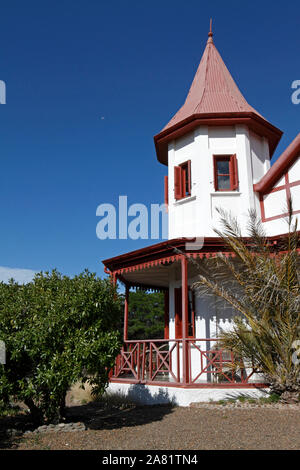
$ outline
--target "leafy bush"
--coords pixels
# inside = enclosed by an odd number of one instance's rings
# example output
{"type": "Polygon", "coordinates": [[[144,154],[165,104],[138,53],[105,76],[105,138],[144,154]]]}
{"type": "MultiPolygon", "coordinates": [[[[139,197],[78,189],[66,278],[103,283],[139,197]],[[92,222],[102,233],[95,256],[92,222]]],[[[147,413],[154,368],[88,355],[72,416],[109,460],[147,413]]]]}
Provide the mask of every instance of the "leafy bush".
{"type": "Polygon", "coordinates": [[[60,419],[64,411],[66,391],[76,382],[90,383],[95,393],[103,392],[108,382],[108,373],[119,351],[120,339],[116,326],[119,321],[121,311],[119,299],[114,288],[108,280],[102,280],[87,271],[73,278],[63,276],[56,271],[50,273],[39,273],[31,283],[21,286],[12,281],[8,284],[0,283],[0,339],[5,341],[7,354],[6,365],[0,365],[0,396],[4,404],[11,398],[22,401],[28,406],[34,420],[40,422],[45,419],[56,422],[60,419]]]}

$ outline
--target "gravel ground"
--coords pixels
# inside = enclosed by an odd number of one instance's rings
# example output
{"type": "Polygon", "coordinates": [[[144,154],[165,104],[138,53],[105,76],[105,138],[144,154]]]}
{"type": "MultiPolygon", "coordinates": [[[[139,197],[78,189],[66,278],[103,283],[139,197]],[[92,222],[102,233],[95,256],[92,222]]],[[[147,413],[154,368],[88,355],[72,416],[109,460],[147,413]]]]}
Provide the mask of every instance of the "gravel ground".
{"type": "Polygon", "coordinates": [[[130,407],[123,410],[112,409],[108,410],[95,403],[69,408],[68,421],[84,421],[89,430],[75,433],[53,433],[28,435],[0,442],[0,448],[29,449],[62,449],[139,450],[167,450],[242,449],[300,449],[300,409],[281,409],[263,407],[259,409],[233,408],[218,406],[184,408],[167,406],[130,407]]]}

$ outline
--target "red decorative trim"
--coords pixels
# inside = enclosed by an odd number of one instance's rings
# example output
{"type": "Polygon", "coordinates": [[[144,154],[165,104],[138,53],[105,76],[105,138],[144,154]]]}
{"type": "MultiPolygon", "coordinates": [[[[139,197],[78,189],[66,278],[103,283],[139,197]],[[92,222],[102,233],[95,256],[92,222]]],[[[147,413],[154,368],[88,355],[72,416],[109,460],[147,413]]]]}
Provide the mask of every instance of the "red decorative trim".
{"type": "Polygon", "coordinates": [[[264,202],[263,195],[260,194],[259,197],[260,202],[261,216],[262,222],[265,222],[266,221],[265,216],[264,202]]]}
{"type": "MultiPolygon", "coordinates": [[[[287,212],[280,215],[276,216],[274,216],[262,219],[263,222],[268,222],[274,220],[275,220],[283,218],[288,217],[289,214],[287,212]]],[[[293,215],[296,215],[300,213],[300,210],[296,210],[298,211],[293,211],[293,215]]]]}
{"type": "MultiPolygon", "coordinates": [[[[220,237],[206,237],[202,251],[192,252],[186,252],[185,247],[186,242],[190,243],[196,239],[181,238],[169,240],[137,250],[112,258],[103,261],[103,264],[113,272],[116,273],[118,278],[122,281],[122,274],[129,272],[133,272],[137,270],[143,270],[155,265],[167,264],[171,262],[179,261],[181,255],[176,253],[176,249],[183,251],[186,255],[194,259],[201,258],[199,259],[214,257],[221,253],[229,258],[237,256],[229,250],[220,237]]],[[[286,237],[287,233],[281,235],[268,237],[268,241],[276,243],[279,240],[286,237]]],[[[244,240],[247,242],[248,238],[244,236],[244,240]]],[[[153,289],[157,288],[154,286],[148,286],[153,289]]],[[[166,288],[162,288],[164,291],[166,288]]]]}
{"type": "Polygon", "coordinates": [[[269,140],[270,156],[272,156],[282,136],[282,131],[277,128],[255,113],[249,112],[232,112],[228,113],[220,113],[198,114],[193,115],[173,126],[164,130],[155,136],[154,139],[158,161],[168,166],[168,143],[192,131],[200,125],[215,126],[230,126],[240,124],[245,125],[258,135],[264,136],[269,140]]]}
{"type": "Polygon", "coordinates": [[[286,191],[286,195],[287,201],[289,201],[291,197],[291,194],[289,180],[289,176],[288,171],[285,175],[285,181],[286,191]]]}
{"type": "MultiPolygon", "coordinates": [[[[111,258],[104,260],[103,264],[112,271],[117,271],[120,273],[126,268],[140,266],[140,269],[150,267],[150,263],[155,260],[160,261],[160,264],[164,262],[171,262],[176,261],[175,248],[184,251],[186,242],[191,242],[196,240],[196,238],[178,238],[165,241],[127,253],[111,258]]],[[[209,237],[205,239],[205,243],[206,251],[194,253],[196,257],[200,256],[203,257],[204,253],[210,251],[217,252],[222,250],[226,251],[223,241],[218,237],[209,237]]]]}
{"type": "Polygon", "coordinates": [[[269,170],[259,182],[253,185],[254,191],[264,194],[269,193],[271,189],[282,176],[288,171],[291,166],[299,156],[300,152],[300,132],[298,135],[277,160],[272,166],[269,170]]]}
{"type": "MultiPolygon", "coordinates": [[[[284,176],[285,180],[285,184],[272,189],[265,193],[261,193],[259,194],[261,213],[262,222],[267,222],[278,219],[287,217],[289,215],[288,212],[284,213],[274,216],[270,217],[266,217],[265,211],[264,198],[268,195],[280,191],[285,191],[285,196],[286,204],[287,208],[291,197],[291,192],[290,188],[300,186],[300,180],[292,183],[289,182],[289,175],[287,171],[284,176]]],[[[293,211],[293,215],[299,214],[300,210],[295,210],[297,211],[293,211]]]]}
{"type": "MultiPolygon", "coordinates": [[[[148,269],[155,266],[167,264],[171,262],[180,261],[182,255],[177,254],[164,258],[162,258],[144,263],[126,267],[118,269],[119,270],[114,271],[118,277],[125,273],[138,271],[148,269]]],[[[235,257],[234,253],[229,252],[215,251],[217,252],[203,253],[202,252],[188,253],[185,255],[188,257],[193,257],[193,259],[213,258],[214,257],[221,253],[228,257],[235,257]]]]}

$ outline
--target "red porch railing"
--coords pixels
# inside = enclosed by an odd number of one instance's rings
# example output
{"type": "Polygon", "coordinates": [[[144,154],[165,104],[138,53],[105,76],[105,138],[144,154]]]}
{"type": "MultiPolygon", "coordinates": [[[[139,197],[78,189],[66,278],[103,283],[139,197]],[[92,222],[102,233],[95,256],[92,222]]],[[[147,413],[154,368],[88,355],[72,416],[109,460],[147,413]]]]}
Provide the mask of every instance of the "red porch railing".
{"type": "Polygon", "coordinates": [[[116,360],[115,366],[111,378],[132,379],[140,382],[149,381],[151,382],[159,379],[168,381],[172,380],[176,382],[180,382],[180,348],[179,346],[180,340],[142,340],[138,341],[126,341],[119,354],[116,360]],[[176,368],[174,365],[174,359],[176,363],[176,368]]]}
{"type": "Polygon", "coordinates": [[[217,348],[217,339],[188,339],[184,340],[178,339],[156,339],[153,340],[125,341],[121,351],[116,360],[115,366],[110,376],[110,381],[135,383],[162,384],[166,385],[198,387],[205,386],[250,386],[262,386],[262,379],[254,381],[254,374],[260,374],[253,367],[251,363],[235,358],[232,352],[217,348]],[[188,373],[184,375],[183,360],[187,355],[188,373]],[[186,353],[182,354],[185,347],[186,353]]]}

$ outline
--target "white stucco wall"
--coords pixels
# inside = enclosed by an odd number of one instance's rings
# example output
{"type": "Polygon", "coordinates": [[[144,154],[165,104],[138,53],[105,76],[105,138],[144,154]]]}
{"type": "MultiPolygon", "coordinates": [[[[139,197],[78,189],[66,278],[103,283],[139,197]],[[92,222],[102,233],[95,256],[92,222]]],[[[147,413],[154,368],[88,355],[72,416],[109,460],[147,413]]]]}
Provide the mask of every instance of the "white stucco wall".
{"type": "MultiPolygon", "coordinates": [[[[263,177],[270,167],[269,147],[267,139],[259,136],[250,131],[246,126],[238,125],[237,126],[211,127],[201,126],[185,136],[169,143],[168,160],[169,192],[169,238],[186,237],[211,237],[216,236],[213,228],[219,228],[219,216],[216,210],[219,206],[237,216],[242,228],[242,233],[247,236],[246,228],[249,210],[255,208],[258,214],[261,214],[259,195],[253,191],[253,185],[263,177]],[[217,192],[214,187],[213,155],[229,155],[237,154],[239,186],[237,191],[217,192]],[[191,159],[191,173],[192,177],[191,196],[177,201],[174,197],[174,167],[179,165],[191,159]]],[[[287,203],[284,190],[264,196],[265,210],[267,219],[286,212],[287,203]]],[[[268,236],[286,233],[287,229],[286,222],[282,219],[278,219],[264,222],[264,227],[268,236]]],[[[288,171],[290,183],[300,180],[300,159],[298,159],[288,171]]],[[[300,186],[295,186],[290,188],[295,212],[300,210],[300,186]]],[[[277,187],[286,182],[282,179],[273,187],[277,187]]]]}
{"type": "Polygon", "coordinates": [[[241,396],[241,395],[254,398],[258,398],[267,394],[269,389],[255,389],[251,388],[235,389],[234,388],[226,389],[207,388],[201,389],[197,388],[189,389],[185,389],[177,387],[165,387],[153,385],[131,384],[110,383],[106,393],[115,394],[129,398],[135,402],[148,405],[173,403],[175,405],[185,407],[194,402],[202,402],[217,401],[241,396]]]}
{"type": "Polygon", "coordinates": [[[247,127],[243,126],[210,127],[202,126],[185,136],[170,143],[168,155],[169,195],[169,238],[202,236],[207,237],[216,236],[213,228],[218,227],[219,216],[215,210],[219,207],[225,209],[238,216],[245,231],[248,210],[257,206],[253,190],[253,183],[255,179],[259,180],[269,167],[269,151],[267,141],[249,132],[247,127]],[[239,189],[235,191],[217,192],[214,187],[213,155],[230,155],[236,153],[238,165],[239,189]],[[192,179],[191,196],[178,201],[174,197],[174,167],[187,161],[191,159],[191,169],[192,179]]]}
{"type": "Polygon", "coordinates": [[[250,132],[251,157],[252,165],[253,179],[253,183],[257,183],[268,170],[270,167],[269,149],[268,142],[266,138],[258,136],[252,132],[250,132]]]}

